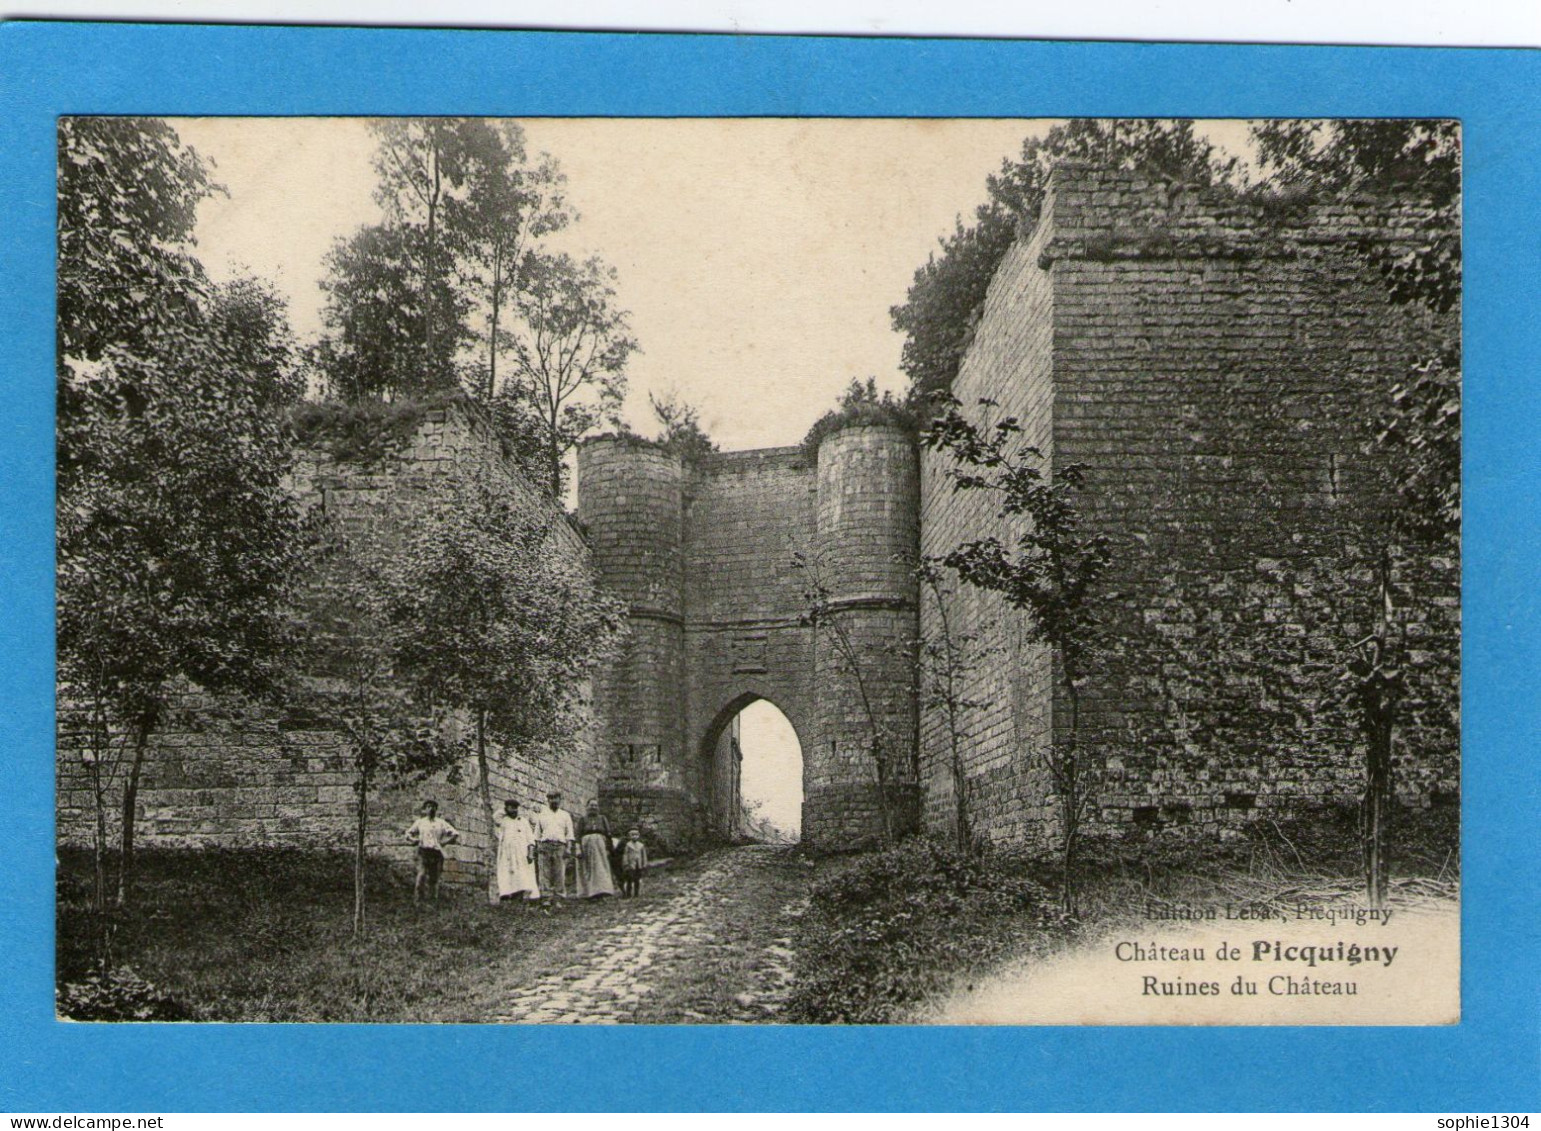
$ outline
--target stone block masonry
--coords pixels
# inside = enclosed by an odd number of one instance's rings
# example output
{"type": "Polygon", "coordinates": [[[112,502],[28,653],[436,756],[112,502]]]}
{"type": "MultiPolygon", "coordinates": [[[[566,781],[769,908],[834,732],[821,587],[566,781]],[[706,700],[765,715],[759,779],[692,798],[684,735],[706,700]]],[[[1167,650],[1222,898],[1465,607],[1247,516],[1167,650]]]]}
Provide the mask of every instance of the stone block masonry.
{"type": "Polygon", "coordinates": [[[913,663],[903,657],[916,638],[914,584],[903,562],[915,557],[917,453],[908,435],[888,427],[860,425],[827,436],[813,460],[799,448],[714,454],[687,464],[660,449],[626,438],[603,438],[582,445],[579,460],[580,512],[604,583],[630,603],[633,645],[595,680],[602,750],[608,755],[604,795],[616,820],[652,823],[665,843],[681,846],[732,833],[738,822],[738,746],[723,738],[741,709],[760,698],[777,705],[796,731],[803,755],[805,840],[820,847],[851,848],[877,840],[886,821],[908,828],[915,824],[913,663]],[[794,553],[819,559],[833,590],[832,608],[871,682],[869,698],[892,768],[884,804],[872,725],[852,672],[808,621],[807,577],[792,567],[794,553]]]}
{"type": "MultiPolygon", "coordinates": [[[[352,848],[355,824],[355,776],[349,749],[325,719],[233,704],[187,686],[148,752],[139,794],[138,843],[151,847],[290,847],[339,850],[352,848]]],[[[467,461],[488,458],[493,442],[466,408],[454,404],[425,411],[413,432],[382,459],[366,464],[334,458],[322,443],[313,444],[302,454],[293,489],[304,502],[320,502],[354,528],[407,523],[435,483],[454,475],[467,461]]],[[[456,772],[407,786],[381,789],[372,800],[372,848],[410,868],[413,852],[402,836],[423,797],[435,797],[443,815],[464,834],[461,843],[447,850],[445,877],[450,884],[482,884],[491,840],[473,758],[456,772]]],[[[586,726],[578,741],[565,750],[493,750],[488,781],[497,811],[506,797],[518,800],[528,813],[552,787],[562,790],[574,811],[599,794],[599,772],[593,736],[586,726]]],[[[80,759],[68,701],[61,701],[57,749],[57,832],[61,845],[89,845],[95,810],[80,759]]],[[[582,539],[562,515],[553,526],[552,552],[587,559],[582,539]]],[[[109,805],[116,824],[116,797],[109,805]]]]}
{"type": "MultiPolygon", "coordinates": [[[[1081,499],[1087,525],[1112,540],[1115,566],[1102,588],[1109,643],[1101,670],[1084,691],[1081,734],[1098,763],[1093,825],[1111,831],[1222,828],[1355,802],[1363,788],[1362,740],[1337,685],[1352,642],[1369,632],[1377,594],[1372,566],[1383,545],[1397,558],[1397,628],[1411,644],[1408,684],[1395,743],[1401,800],[1412,805],[1452,802],[1458,795],[1459,573],[1454,554],[1393,542],[1386,519],[1394,504],[1372,431],[1389,406],[1392,387],[1455,332],[1420,307],[1393,305],[1373,254],[1395,255],[1426,235],[1429,212],[1414,199],[1273,205],[1082,166],[1057,169],[1039,224],[1002,262],[954,391],[967,408],[986,396],[1024,424],[1022,442],[1040,449],[1049,469],[1081,464],[1089,477],[1081,499]]],[[[1040,759],[1050,740],[1065,738],[1066,703],[1055,700],[1044,650],[1021,642],[1021,625],[994,598],[963,590],[949,596],[955,629],[978,634],[1007,661],[985,666],[966,693],[985,705],[969,713],[963,737],[966,788],[975,829],[994,842],[1037,841],[1052,833],[1055,816],[1040,759]]],[[[933,554],[989,532],[1010,538],[1013,530],[978,493],[955,494],[930,453],[922,477],[922,547],[933,554]]],[[[932,711],[922,722],[922,776],[928,825],[950,821],[954,785],[945,722],[932,711]]],[[[923,630],[937,632],[940,618],[926,607],[923,630]]]]}
{"type": "MultiPolygon", "coordinates": [[[[1047,778],[1037,758],[1047,743],[1052,715],[1049,656],[1044,648],[1024,643],[1026,620],[997,597],[951,580],[941,587],[947,622],[972,670],[962,695],[976,705],[957,720],[964,776],[956,783],[952,765],[952,734],[944,711],[928,710],[921,721],[919,761],[926,828],[939,831],[955,829],[956,789],[963,789],[974,835],[990,843],[1007,844],[1033,839],[1050,815],[1047,778]]],[[[994,419],[1016,418],[1021,426],[1021,444],[1037,448],[1051,462],[1054,454],[1053,402],[1054,296],[1049,275],[1037,266],[1048,236],[1042,224],[1031,239],[1017,242],[1008,252],[991,285],[974,342],[961,367],[953,393],[976,420],[980,399],[995,400],[994,419]]],[[[921,552],[938,559],[963,543],[994,533],[1010,540],[1012,529],[998,518],[998,502],[986,492],[956,492],[946,474],[949,464],[928,452],[921,463],[921,552]]],[[[928,640],[941,641],[943,617],[935,593],[927,593],[921,606],[921,632],[928,640]]]]}

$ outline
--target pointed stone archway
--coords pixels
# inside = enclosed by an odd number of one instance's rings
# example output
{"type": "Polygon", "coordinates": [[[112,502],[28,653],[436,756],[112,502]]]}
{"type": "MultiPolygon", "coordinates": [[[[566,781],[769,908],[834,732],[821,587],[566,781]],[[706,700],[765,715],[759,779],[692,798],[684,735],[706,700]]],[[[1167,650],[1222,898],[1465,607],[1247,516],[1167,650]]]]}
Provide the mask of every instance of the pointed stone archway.
{"type": "Polygon", "coordinates": [[[803,752],[803,737],[796,724],[774,700],[754,691],[747,691],[733,697],[712,719],[701,743],[700,755],[706,763],[705,772],[710,783],[709,826],[716,835],[735,840],[753,833],[743,822],[745,802],[744,767],[763,755],[746,742],[739,727],[744,715],[757,705],[769,707],[785,724],[797,747],[797,803],[799,811],[795,817],[794,836],[801,836],[801,801],[806,794],[807,761],[803,752]]]}

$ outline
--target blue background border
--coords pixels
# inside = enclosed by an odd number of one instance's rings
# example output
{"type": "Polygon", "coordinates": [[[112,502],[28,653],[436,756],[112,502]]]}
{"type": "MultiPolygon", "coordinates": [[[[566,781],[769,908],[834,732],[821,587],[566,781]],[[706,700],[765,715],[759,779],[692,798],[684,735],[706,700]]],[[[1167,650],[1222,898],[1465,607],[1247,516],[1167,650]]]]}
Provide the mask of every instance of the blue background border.
{"type": "Polygon", "coordinates": [[[10,1111],[687,1109],[1530,1110],[1541,1108],[1541,922],[1536,845],[1538,623],[1532,554],[1537,532],[1537,295],[1541,293],[1541,58],[1535,52],[500,32],[19,23],[0,27],[0,335],[6,411],[0,417],[0,728],[8,808],[0,891],[0,1107],[10,1111]],[[1466,167],[1464,958],[1462,1024],[1438,1029],[639,1029],[378,1026],[68,1026],[52,1021],[52,563],[54,118],[61,113],[298,114],[1013,116],[1441,116],[1464,120],[1466,167]]]}

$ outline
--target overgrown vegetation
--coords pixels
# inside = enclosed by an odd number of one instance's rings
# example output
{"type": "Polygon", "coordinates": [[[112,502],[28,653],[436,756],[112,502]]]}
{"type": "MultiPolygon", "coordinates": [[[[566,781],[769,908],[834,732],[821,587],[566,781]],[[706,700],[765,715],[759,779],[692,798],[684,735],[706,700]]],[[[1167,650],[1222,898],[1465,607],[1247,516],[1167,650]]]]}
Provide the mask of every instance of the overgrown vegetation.
{"type": "Polygon", "coordinates": [[[192,1012],[127,966],[112,967],[100,964],[78,981],[61,982],[57,995],[56,1008],[58,1016],[77,1021],[177,1021],[193,1019],[192,1012]]]}
{"type": "Polygon", "coordinates": [[[57,383],[57,635],[60,745],[79,758],[93,796],[102,961],[108,961],[106,847],[109,794],[117,790],[119,846],[116,902],[128,903],[132,891],[137,793],[149,743],[186,681],[231,696],[264,697],[275,693],[287,638],[284,601],[300,561],[302,518],[284,483],[294,454],[282,411],[301,390],[285,311],[271,289],[251,279],[216,287],[189,251],[198,204],[216,191],[204,165],[164,122],[138,118],[61,118],[59,128],[57,383]]]}
{"type": "MultiPolygon", "coordinates": [[[[1195,880],[1236,881],[1249,876],[1263,880],[1310,876],[1352,880],[1362,871],[1359,807],[1350,801],[1282,819],[1259,818],[1220,835],[1210,831],[1199,836],[1178,823],[1123,837],[1100,834],[1086,838],[1080,858],[1078,879],[1085,893],[1082,915],[1088,920],[1116,910],[1108,893],[1136,885],[1158,892],[1195,880]]],[[[1459,879],[1459,806],[1447,804],[1415,809],[1403,807],[1395,824],[1394,850],[1408,874],[1443,882],[1459,879]]],[[[1047,883],[1055,883],[1059,865],[1049,861],[1027,861],[1024,868],[1047,883]]]]}
{"type": "Polygon", "coordinates": [[[624,626],[624,608],[600,591],[587,563],[568,561],[554,544],[556,515],[543,498],[518,481],[490,453],[458,464],[454,473],[427,491],[408,531],[387,524],[392,515],[375,515],[373,524],[350,530],[355,514],[328,517],[312,568],[306,603],[298,615],[308,628],[301,657],[308,677],[294,695],[340,731],[352,752],[356,773],[355,930],[364,929],[364,870],[372,791],[378,784],[410,781],[471,762],[487,828],[495,827],[490,773],[497,744],[507,751],[556,753],[582,732],[583,681],[624,626]]]}
{"type": "Polygon", "coordinates": [[[373,856],[366,865],[372,923],[369,934],[355,938],[351,926],[352,861],[346,852],[268,849],[146,850],[143,855],[141,901],[119,917],[116,946],[121,964],[135,973],[100,977],[89,935],[89,862],[76,852],[63,853],[58,887],[56,956],[60,1014],[83,1020],[132,1020],[139,1011],[154,1010],[156,1019],[245,1022],[310,1021],[361,1022],[485,1021],[496,1017],[508,988],[559,969],[596,929],[649,904],[575,900],[554,906],[489,906],[483,896],[446,889],[434,910],[413,909],[410,875],[373,856]]]}
{"type": "Polygon", "coordinates": [[[1366,778],[1360,831],[1366,892],[1372,907],[1383,905],[1393,864],[1391,827],[1395,814],[1395,731],[1419,724],[1458,732],[1458,677],[1453,669],[1432,681],[1416,671],[1424,626],[1408,623],[1429,597],[1409,575],[1434,556],[1458,562],[1460,531],[1461,371],[1459,309],[1462,277],[1460,231],[1461,141],[1456,121],[1350,121],[1336,122],[1272,122],[1253,127],[1262,160],[1279,182],[1302,185],[1328,198],[1365,191],[1405,193],[1431,209],[1418,242],[1391,249],[1369,245],[1356,249],[1361,259],[1378,274],[1392,304],[1408,314],[1405,336],[1417,351],[1392,379],[1388,398],[1359,441],[1374,454],[1386,504],[1351,514],[1339,543],[1365,546],[1360,573],[1374,576],[1374,585],[1345,584],[1337,609],[1340,621],[1359,630],[1340,632],[1340,651],[1333,665],[1339,679],[1338,697],[1348,699],[1363,741],[1366,778]]]}
{"type": "Polygon", "coordinates": [[[865,382],[853,378],[839,399],[836,406],[818,419],[805,435],[801,445],[804,455],[811,464],[816,460],[819,446],[826,437],[849,427],[870,424],[891,425],[902,429],[913,436],[919,434],[921,415],[914,403],[887,391],[879,392],[874,378],[868,377],[865,382]]]}
{"type": "Polygon", "coordinates": [[[973,338],[992,276],[1016,237],[1036,224],[1051,168],[1062,160],[1083,160],[1141,172],[1204,188],[1233,178],[1238,166],[1195,131],[1193,122],[1143,119],[1076,119],[1051,128],[1042,138],[1026,138],[1018,160],[1004,160],[999,171],[987,179],[989,201],[978,208],[971,224],[958,217],[954,232],[938,240],[938,250],[916,272],[905,302],[890,309],[893,328],[906,336],[900,365],[911,381],[910,398],[917,404],[927,404],[933,396],[950,393],[958,368],[973,338]]]}
{"type": "Polygon", "coordinates": [[[614,423],[625,394],[627,359],[638,347],[615,291],[616,272],[596,256],[580,261],[545,247],[544,239],[578,219],[566,199],[566,177],[549,154],[529,154],[521,125],[506,121],[449,117],[377,119],[368,124],[375,143],[376,197],[384,218],[337,239],[326,260],[324,334],[306,355],[325,396],[350,403],[420,401],[462,391],[486,409],[499,435],[538,485],[555,499],[564,493],[567,455],[578,438],[603,422],[614,423]]]}
{"type": "Polygon", "coordinates": [[[323,449],[331,458],[341,463],[376,464],[401,451],[411,442],[427,413],[464,400],[461,395],[450,393],[427,397],[420,400],[343,402],[335,401],[302,403],[291,409],[290,418],[298,442],[323,449]]]}
{"type": "MultiPolygon", "coordinates": [[[[1455,651],[1426,645],[1454,591],[1452,563],[1459,561],[1460,377],[1460,137],[1454,121],[1289,121],[1253,123],[1258,168],[1248,197],[1276,220],[1302,215],[1309,204],[1370,195],[1399,197],[1417,219],[1418,237],[1390,242],[1367,239],[1343,251],[1358,258],[1366,301],[1390,302],[1387,342],[1399,342],[1404,357],[1355,379],[1381,383],[1385,399],[1353,431],[1345,428],[1328,495],[1301,493],[1292,482],[1265,476],[1246,503],[1257,546],[1288,547],[1250,562],[1269,591],[1265,613],[1228,618],[1212,609],[1213,576],[1181,576],[1160,594],[1175,626],[1205,637],[1205,647],[1182,654],[1135,624],[1117,633],[1117,649],[1150,649],[1148,662],[1134,664],[1138,689],[1149,692],[1165,733],[1124,736],[1124,741],[1262,749],[1265,724],[1295,744],[1320,734],[1366,769],[1359,843],[1367,895],[1373,905],[1384,898],[1390,873],[1395,747],[1458,742],[1455,651]]],[[[917,271],[905,303],[891,310],[894,327],[906,335],[902,365],[911,381],[909,401],[928,405],[947,395],[975,332],[991,277],[1012,242],[1037,222],[1052,165],[1069,158],[1161,179],[1176,188],[1238,192],[1245,173],[1186,122],[1072,121],[1025,142],[1021,156],[988,180],[990,200],[917,271]]],[[[967,539],[944,559],[966,582],[997,590],[1023,610],[1053,596],[1060,570],[1052,565],[1030,577],[993,538],[967,539]]],[[[959,488],[1024,486],[1016,443],[955,426],[956,411],[933,422],[931,445],[951,450],[962,466],[959,488]]],[[[1273,443],[1287,446],[1293,422],[1241,407],[1213,412],[1210,448],[1242,461],[1273,443]]],[[[1048,760],[1060,804],[1062,833],[1072,846],[1087,795],[1080,754],[1048,760]]],[[[1078,718],[1078,689],[1097,653],[1049,639],[1055,650],[1057,701],[1078,718]]],[[[1076,468],[1057,468],[1033,489],[1046,504],[1053,490],[1075,486],[1076,468]]],[[[1140,502],[1152,514],[1189,505],[1185,483],[1172,482],[1170,503],[1140,502]]],[[[1102,598],[1082,593],[1081,608],[1093,620],[1110,612],[1102,598]]],[[[1030,532],[1044,525],[1031,505],[1014,510],[1030,532]]],[[[1076,876],[1068,847],[1065,876],[1076,876]]]]}
{"type": "Polygon", "coordinates": [[[924,446],[950,458],[946,473],[956,491],[985,491],[998,505],[996,517],[1015,528],[1015,537],[1003,539],[992,534],[960,543],[939,560],[967,585],[998,595],[1012,609],[1026,616],[1026,641],[1051,648],[1055,690],[1068,706],[1064,726],[1057,725],[1042,750],[1034,752],[1048,771],[1058,808],[1064,910],[1075,913],[1076,855],[1081,826],[1095,796],[1097,760],[1081,733],[1081,703],[1087,682],[1100,671],[1105,629],[1104,597],[1099,585],[1113,563],[1112,540],[1083,523],[1081,491],[1087,468],[1066,463],[1048,474],[1048,462],[1037,448],[1020,443],[1021,425],[1015,417],[1000,417],[992,425],[970,421],[955,400],[945,410],[924,433],[924,446]]]}
{"type": "Polygon", "coordinates": [[[618,441],[635,449],[651,449],[671,454],[688,464],[716,453],[720,450],[701,423],[699,409],[671,391],[661,396],[650,392],[648,396],[649,404],[659,429],[653,437],[643,436],[620,419],[612,420],[613,429],[590,438],[618,441]]]}
{"type": "Polygon", "coordinates": [[[877,1023],[901,1020],[917,1005],[946,988],[955,977],[984,968],[1024,945],[1049,945],[1071,926],[1050,889],[1027,877],[1019,865],[1002,859],[973,857],[937,840],[915,837],[886,849],[836,863],[832,875],[817,881],[796,935],[797,979],[787,1006],[787,1020],[806,1023],[877,1023]]]}
{"type": "Polygon", "coordinates": [[[699,409],[685,401],[672,391],[662,396],[649,392],[649,404],[661,427],[656,441],[664,448],[688,462],[711,455],[719,450],[701,423],[699,409]]]}
{"type": "MultiPolygon", "coordinates": [[[[1358,807],[1348,803],[1317,813],[1278,821],[1259,819],[1223,835],[1192,836],[1175,827],[1125,837],[1087,836],[1075,862],[1079,912],[1073,919],[1062,911],[1063,862],[1058,854],[969,853],[942,839],[913,837],[880,851],[824,862],[795,935],[796,979],[784,1017],[800,1023],[878,1023],[912,1021],[957,985],[988,975],[1006,962],[1048,953],[1128,916],[1132,909],[1168,900],[1190,906],[1214,901],[1242,903],[1286,901],[1316,890],[1345,890],[1361,872],[1358,807]]],[[[1402,886],[1410,896],[1448,898],[1460,881],[1457,805],[1403,811],[1395,825],[1395,851],[1403,866],[1402,886]]]]}

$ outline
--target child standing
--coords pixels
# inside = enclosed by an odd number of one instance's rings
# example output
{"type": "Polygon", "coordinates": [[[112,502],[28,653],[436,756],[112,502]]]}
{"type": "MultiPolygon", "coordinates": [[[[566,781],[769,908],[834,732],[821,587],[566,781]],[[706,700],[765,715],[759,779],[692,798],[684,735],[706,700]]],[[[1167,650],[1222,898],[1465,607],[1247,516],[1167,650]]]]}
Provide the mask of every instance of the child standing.
{"type": "Polygon", "coordinates": [[[639,895],[640,887],[640,879],[647,866],[647,850],[640,838],[640,833],[636,827],[629,830],[622,858],[622,897],[635,897],[639,895]]]}
{"type": "Polygon", "coordinates": [[[417,867],[414,888],[414,904],[421,902],[425,895],[436,903],[438,899],[438,890],[444,862],[443,847],[459,841],[459,833],[449,822],[437,816],[437,803],[430,799],[423,802],[419,811],[420,815],[406,831],[406,839],[417,845],[417,867]]]}

